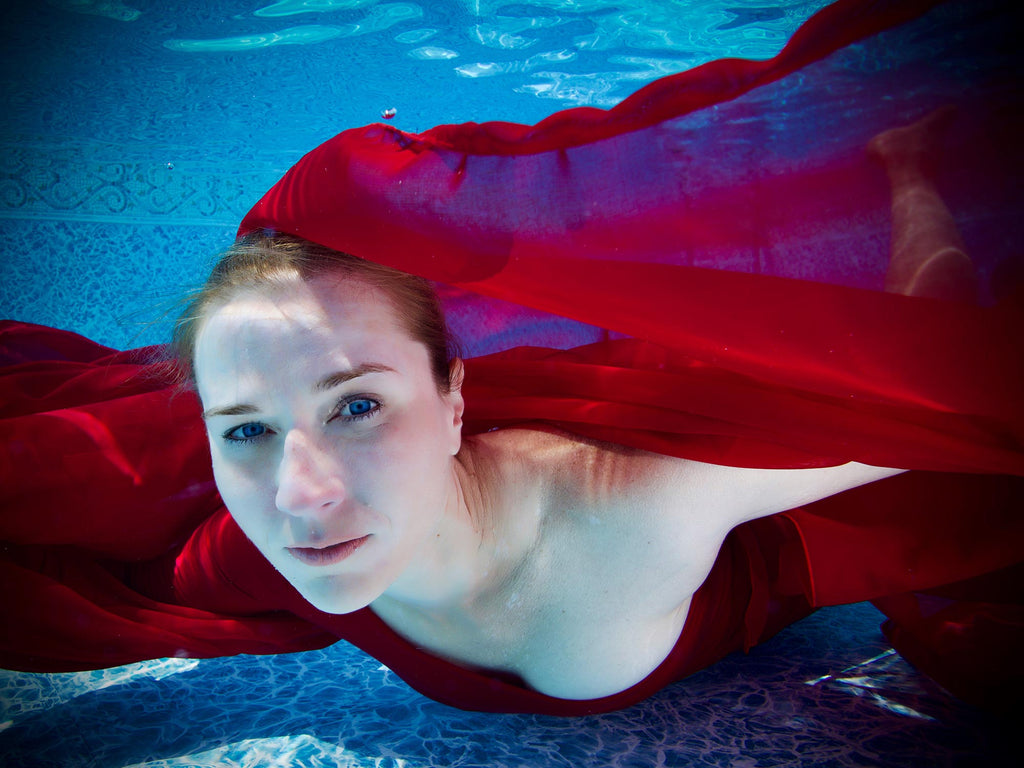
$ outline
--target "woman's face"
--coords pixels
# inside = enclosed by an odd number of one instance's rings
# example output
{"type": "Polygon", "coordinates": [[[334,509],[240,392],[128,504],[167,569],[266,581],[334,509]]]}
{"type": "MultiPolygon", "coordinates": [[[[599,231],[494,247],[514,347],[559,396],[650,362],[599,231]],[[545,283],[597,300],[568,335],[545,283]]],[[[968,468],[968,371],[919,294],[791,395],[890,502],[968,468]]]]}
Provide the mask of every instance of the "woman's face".
{"type": "Polygon", "coordinates": [[[197,338],[195,372],[209,438],[216,482],[226,506],[243,531],[277,570],[317,609],[341,614],[365,607],[399,579],[433,535],[453,494],[453,457],[460,448],[462,401],[460,393],[439,394],[431,373],[426,346],[413,340],[399,322],[385,293],[363,282],[326,277],[267,290],[241,293],[206,317],[197,338]]]}

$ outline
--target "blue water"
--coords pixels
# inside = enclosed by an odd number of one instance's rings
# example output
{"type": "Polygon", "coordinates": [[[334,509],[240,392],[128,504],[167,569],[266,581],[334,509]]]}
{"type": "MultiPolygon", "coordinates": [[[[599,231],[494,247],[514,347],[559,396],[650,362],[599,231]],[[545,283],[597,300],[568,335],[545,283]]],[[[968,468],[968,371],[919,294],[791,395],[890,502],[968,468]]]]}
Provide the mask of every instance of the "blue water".
{"type": "Polygon", "coordinates": [[[343,129],[380,120],[382,111],[395,109],[394,125],[416,132],[441,123],[494,120],[534,123],[567,106],[610,106],[646,82],[726,54],[762,58],[774,55],[801,22],[824,3],[820,0],[765,10],[752,3],[706,0],[686,4],[632,0],[624,2],[549,0],[525,4],[480,0],[410,3],[334,0],[291,1],[262,6],[235,1],[121,2],[114,0],[51,0],[5,9],[0,41],[3,58],[0,187],[0,305],[9,317],[71,328],[117,348],[164,340],[167,324],[152,325],[164,307],[202,274],[211,254],[227,246],[242,215],[277,178],[304,153],[343,129]]]}
{"type": "MultiPolygon", "coordinates": [[[[723,56],[770,57],[822,2],[774,4],[752,0],[589,0],[386,2],[370,0],[285,0],[281,3],[42,0],[5,9],[0,35],[0,315],[72,329],[118,348],[165,340],[176,296],[200,279],[213,254],[227,246],[244,211],[303,153],[341,130],[374,121],[393,108],[396,126],[416,132],[440,123],[493,120],[533,123],[566,106],[610,106],[648,81],[723,56]]],[[[463,713],[420,697],[370,657],[344,644],[309,654],[200,661],[163,660],[95,673],[36,675],[0,672],[0,764],[13,766],[328,765],[355,766],[915,766],[992,764],[999,727],[920,677],[884,644],[875,609],[861,605],[822,611],[745,657],[733,657],[626,712],[575,720],[463,713]]]]}

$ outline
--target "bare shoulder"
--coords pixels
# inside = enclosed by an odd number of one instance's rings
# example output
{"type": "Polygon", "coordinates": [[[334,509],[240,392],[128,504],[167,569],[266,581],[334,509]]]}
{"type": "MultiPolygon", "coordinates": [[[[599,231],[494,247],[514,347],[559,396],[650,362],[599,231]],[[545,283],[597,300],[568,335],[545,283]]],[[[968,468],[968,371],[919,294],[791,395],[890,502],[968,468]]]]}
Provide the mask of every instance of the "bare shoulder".
{"type": "Polygon", "coordinates": [[[906,470],[850,462],[830,467],[798,469],[769,469],[726,466],[610,446],[594,445],[590,450],[596,452],[589,465],[593,468],[586,492],[606,501],[613,508],[629,514],[632,519],[648,519],[656,526],[693,525],[723,534],[743,522],[796,508],[853,488],[900,474],[906,470]]]}
{"type": "Polygon", "coordinates": [[[768,469],[725,466],[667,456],[629,447],[593,440],[552,428],[532,428],[497,431],[508,448],[508,455],[518,455],[534,475],[541,475],[554,492],[575,500],[585,507],[617,507],[622,498],[633,499],[652,511],[666,503],[683,501],[704,509],[725,513],[733,526],[744,521],[798,507],[855,487],[900,474],[906,470],[851,462],[829,467],[800,469],[768,469]]]}
{"type": "Polygon", "coordinates": [[[571,507],[592,510],[608,506],[608,502],[624,494],[628,495],[649,488],[651,481],[658,477],[668,487],[675,483],[670,471],[682,469],[688,462],[624,446],[593,440],[545,425],[511,428],[486,434],[491,450],[497,450],[514,474],[532,478],[551,498],[571,507]]]}
{"type": "Polygon", "coordinates": [[[532,474],[542,476],[554,507],[601,518],[604,523],[613,524],[618,516],[632,531],[672,536],[683,535],[690,537],[706,532],[710,537],[721,537],[742,522],[792,509],[862,485],[900,474],[906,470],[850,462],[831,467],[800,469],[768,469],[732,467],[672,457],[587,439],[558,430],[509,430],[515,451],[527,457],[532,474]]]}
{"type": "MultiPolygon", "coordinates": [[[[605,565],[604,574],[621,573],[631,584],[646,585],[648,595],[663,597],[651,605],[652,612],[670,610],[691,594],[704,581],[728,532],[741,523],[794,508],[903,471],[852,462],[835,467],[787,470],[738,468],[677,458],[587,439],[554,430],[515,429],[493,434],[519,466],[516,485],[525,498],[531,490],[541,512],[544,541],[555,542],[563,562],[573,562],[573,553],[584,553],[588,559],[605,565]],[[665,586],[664,591],[651,589],[654,584],[665,586]]],[[[582,573],[588,571],[585,561],[576,564],[582,573]]]]}

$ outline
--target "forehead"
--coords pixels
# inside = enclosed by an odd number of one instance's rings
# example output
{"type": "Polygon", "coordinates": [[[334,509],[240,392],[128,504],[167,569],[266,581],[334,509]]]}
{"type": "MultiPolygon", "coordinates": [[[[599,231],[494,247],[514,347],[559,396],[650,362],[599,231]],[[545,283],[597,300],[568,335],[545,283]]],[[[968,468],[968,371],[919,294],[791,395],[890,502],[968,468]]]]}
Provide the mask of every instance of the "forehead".
{"type": "Polygon", "coordinates": [[[386,292],[362,281],[323,277],[310,281],[296,280],[266,288],[241,291],[210,311],[200,326],[195,347],[195,375],[204,400],[208,389],[245,376],[264,376],[274,368],[298,379],[322,375],[325,368],[353,367],[369,360],[395,366],[416,366],[420,357],[426,359],[426,349],[410,337],[401,323],[386,292]]]}
{"type": "Polygon", "coordinates": [[[305,331],[316,334],[342,329],[367,327],[383,331],[401,328],[400,321],[386,292],[362,280],[325,275],[311,280],[303,280],[298,277],[286,278],[259,287],[241,289],[209,310],[199,334],[217,324],[224,325],[282,327],[283,323],[292,331],[305,331]]]}

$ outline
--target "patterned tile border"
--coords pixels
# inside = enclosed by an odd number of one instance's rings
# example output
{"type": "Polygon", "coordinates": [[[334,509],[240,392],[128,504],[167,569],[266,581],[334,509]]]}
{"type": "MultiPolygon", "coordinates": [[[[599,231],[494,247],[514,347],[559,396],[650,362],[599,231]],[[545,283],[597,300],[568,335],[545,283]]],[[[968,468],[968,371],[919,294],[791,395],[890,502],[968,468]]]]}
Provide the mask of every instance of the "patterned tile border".
{"type": "Polygon", "coordinates": [[[186,153],[179,148],[150,150],[147,157],[131,157],[139,153],[86,144],[52,145],[0,143],[0,218],[11,218],[144,223],[207,224],[220,226],[236,224],[259,196],[281,176],[295,158],[269,161],[175,159],[186,153]]]}

